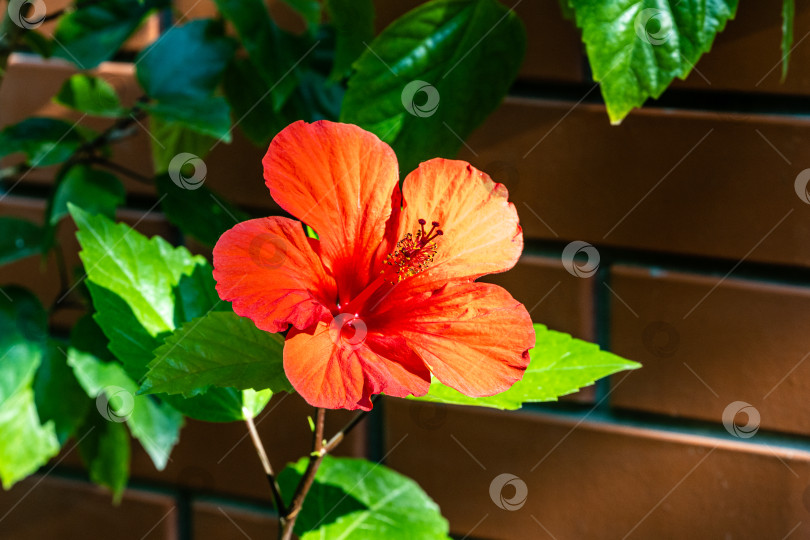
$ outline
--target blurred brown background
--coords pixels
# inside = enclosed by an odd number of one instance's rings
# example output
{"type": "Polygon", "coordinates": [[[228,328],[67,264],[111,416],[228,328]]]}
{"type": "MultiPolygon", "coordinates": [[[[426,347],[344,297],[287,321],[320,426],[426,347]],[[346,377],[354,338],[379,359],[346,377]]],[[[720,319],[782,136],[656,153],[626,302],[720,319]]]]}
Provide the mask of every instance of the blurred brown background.
{"type": "MultiPolygon", "coordinates": [[[[459,539],[810,538],[810,332],[810,205],[793,189],[796,176],[810,165],[810,39],[810,8],[798,6],[795,47],[787,80],[780,84],[781,1],[741,1],[738,14],[686,81],[677,82],[660,101],[630,115],[620,127],[611,127],[589,75],[578,33],[560,15],[556,0],[529,0],[516,7],[529,34],[527,57],[513,95],[470,139],[461,156],[508,186],[528,240],[525,258],[515,270],[496,278],[530,309],[535,321],[602,345],[645,365],[640,371],[617,376],[555,404],[510,413],[386,401],[340,451],[375,458],[416,479],[439,504],[459,539]],[[574,239],[592,243],[600,254],[598,271],[589,279],[573,276],[561,264],[562,249],[574,239]],[[490,495],[491,481],[501,473],[512,474],[529,489],[524,505],[516,510],[502,509],[490,495]],[[722,421],[740,400],[760,414],[757,433],[748,439],[725,429],[722,421]]],[[[86,481],[72,445],[39,474],[0,494],[0,537],[16,539],[62,538],[171,539],[267,538],[275,535],[261,468],[242,426],[193,423],[187,426],[165,472],[157,473],[143,452],[135,449],[131,485],[120,507],[86,481]]],[[[36,113],[78,118],[49,102],[73,68],[17,55],[0,94],[0,126],[36,113]]],[[[208,185],[247,207],[275,210],[261,179],[261,154],[237,135],[234,145],[220,145],[207,159],[208,185]]],[[[308,450],[307,408],[296,395],[273,401],[258,423],[277,469],[308,450]]],[[[41,219],[50,177],[31,173],[0,205],[0,213],[41,219]]],[[[51,301],[58,288],[55,271],[33,258],[0,268],[0,283],[23,283],[51,301]]],[[[148,134],[119,145],[117,161],[150,175],[148,134]]],[[[138,97],[131,64],[108,63],[99,68],[127,102],[138,97]]],[[[128,183],[130,207],[118,217],[134,224],[155,199],[143,185],[128,183]]],[[[377,2],[380,28],[419,1],[377,2]]],[[[182,0],[176,8],[188,18],[212,14],[209,1],[182,0]]],[[[151,214],[138,225],[144,233],[174,235],[160,214],[151,214]]],[[[151,20],[130,45],[135,50],[157,37],[161,25],[151,20]]],[[[61,236],[67,252],[76,253],[71,228],[65,225],[61,236]]],[[[53,323],[66,329],[77,315],[63,312],[53,323]]],[[[507,484],[500,495],[510,500],[517,491],[507,484]]],[[[332,413],[333,430],[347,417],[332,413]]],[[[743,410],[736,419],[743,426],[749,419],[743,410]]]]}

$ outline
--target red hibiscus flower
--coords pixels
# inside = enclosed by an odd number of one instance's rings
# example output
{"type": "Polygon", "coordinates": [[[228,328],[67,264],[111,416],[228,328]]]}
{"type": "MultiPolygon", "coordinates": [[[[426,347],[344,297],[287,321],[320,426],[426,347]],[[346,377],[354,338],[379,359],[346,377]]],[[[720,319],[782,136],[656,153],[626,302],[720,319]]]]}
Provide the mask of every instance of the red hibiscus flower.
{"type": "Polygon", "coordinates": [[[477,277],[513,268],[522,251],[522,233],[514,205],[508,202],[506,188],[464,161],[434,159],[423,163],[405,179],[401,193],[397,161],[391,147],[357,126],[322,121],[311,124],[296,122],[275,136],[263,161],[265,182],[275,202],[301,222],[281,216],[243,221],[221,237],[214,250],[214,274],[221,299],[232,302],[235,313],[250,318],[258,328],[275,333],[289,329],[284,348],[284,370],[294,388],[314,407],[371,410],[370,396],[381,393],[401,397],[427,394],[432,376],[469,396],[488,396],[506,390],[523,375],[535,337],[527,309],[497,285],[474,282],[477,277]],[[319,240],[306,237],[302,221],[316,230],[319,240]]]}

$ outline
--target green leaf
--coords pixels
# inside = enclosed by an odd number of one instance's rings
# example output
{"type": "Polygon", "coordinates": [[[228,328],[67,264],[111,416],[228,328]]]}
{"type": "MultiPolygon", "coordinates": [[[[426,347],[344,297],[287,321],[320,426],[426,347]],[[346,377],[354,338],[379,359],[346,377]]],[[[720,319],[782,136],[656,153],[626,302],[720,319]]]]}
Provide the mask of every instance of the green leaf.
{"type": "Polygon", "coordinates": [[[230,109],[226,100],[220,96],[212,96],[204,100],[183,102],[174,98],[154,103],[143,104],[143,108],[151,114],[169,124],[178,124],[201,134],[220,139],[228,144],[232,141],[231,130],[230,109]]]}
{"type": "Polygon", "coordinates": [[[139,386],[126,372],[120,363],[113,361],[105,361],[96,356],[93,351],[82,350],[82,344],[87,342],[89,338],[76,334],[93,329],[88,324],[74,328],[68,353],[67,362],[87,395],[96,400],[97,413],[110,422],[126,422],[133,436],[139,440],[157,468],[161,470],[166,466],[170,452],[179,439],[179,432],[183,422],[182,415],[167,404],[159,402],[151,397],[136,395],[139,386]]]}
{"type": "Polygon", "coordinates": [[[463,140],[498,106],[518,72],[525,50],[525,31],[517,16],[496,0],[433,0],[418,7],[396,20],[380,34],[354,64],[355,72],[349,79],[340,121],[361,125],[392,145],[397,154],[402,172],[409,172],[423,160],[438,156],[453,157],[463,144],[463,140]]]}
{"type": "Polygon", "coordinates": [[[72,435],[83,421],[90,404],[86,394],[77,381],[71,368],[67,365],[65,348],[58,342],[50,340],[44,348],[44,354],[34,380],[35,401],[39,417],[44,422],[53,421],[56,434],[61,445],[72,435]]]}
{"type": "Polygon", "coordinates": [[[129,476],[130,454],[130,438],[124,423],[106,421],[94,407],[89,410],[84,423],[80,426],[76,436],[80,456],[88,470],[91,481],[98,485],[104,486],[111,490],[116,504],[120,501],[129,476]]]}
{"type": "Polygon", "coordinates": [[[217,24],[207,19],[192,20],[181,26],[172,27],[158,40],[140,53],[136,61],[136,74],[139,82],[149,97],[161,101],[166,100],[179,106],[189,103],[203,103],[212,95],[220,81],[224,70],[234,53],[234,46],[232,41],[222,35],[217,24]]]}
{"type": "Polygon", "coordinates": [[[11,125],[0,131],[0,158],[17,153],[23,153],[27,156],[26,163],[34,167],[43,167],[61,163],[69,159],[78,148],[86,142],[76,125],[52,118],[36,117],[30,117],[16,124],[11,125]]]}
{"type": "Polygon", "coordinates": [[[34,53],[46,58],[52,57],[53,52],[54,42],[43,34],[39,32],[30,29],[23,34],[23,41],[34,53]]]}
{"type": "Polygon", "coordinates": [[[783,0],[782,15],[782,39],[781,43],[782,55],[782,74],[781,79],[783,83],[786,78],[788,73],[790,55],[793,44],[794,36],[795,0],[783,0]]]}
{"type": "Polygon", "coordinates": [[[102,62],[111,59],[152,10],[166,7],[170,4],[169,0],[107,0],[80,7],[60,17],[58,26],[54,35],[54,56],[71,61],[84,70],[92,69],[102,62]]]}
{"type": "Polygon", "coordinates": [[[640,368],[640,364],[622,358],[606,351],[601,351],[597,345],[573,338],[567,334],[549,330],[543,325],[535,323],[536,339],[536,347],[530,351],[530,363],[522,379],[514,384],[509,390],[491,397],[471,398],[437,381],[432,382],[428,395],[411,399],[452,404],[471,405],[513,410],[521,408],[524,403],[554,401],[560,396],[572,393],[585,386],[592,384],[597,380],[620,371],[640,368]]]}
{"type": "Polygon", "coordinates": [[[342,79],[349,71],[353,63],[366,49],[366,44],[371,42],[374,36],[374,17],[375,13],[373,0],[326,0],[326,9],[336,33],[336,48],[334,64],[329,79],[334,80],[342,79]]]}
{"type": "Polygon", "coordinates": [[[597,2],[590,0],[568,0],[574,11],[576,24],[581,30],[594,79],[599,82],[611,122],[617,124],[634,108],[642,105],[648,97],[658,98],[676,77],[686,78],[703,53],[709,51],[717,33],[723,30],[727,21],[734,18],[739,0],[609,0],[597,2]]]}
{"type": "Polygon", "coordinates": [[[35,471],[59,451],[60,445],[52,422],[42,423],[38,415],[32,386],[35,374],[42,361],[47,319],[47,315],[39,301],[32,293],[18,287],[6,287],[0,298],[0,480],[6,489],[35,471]]]}
{"type": "Polygon", "coordinates": [[[17,482],[35,471],[59,452],[60,447],[52,422],[42,425],[38,416],[29,379],[23,386],[0,405],[0,479],[5,489],[9,489],[17,482]]]}
{"type": "Polygon", "coordinates": [[[202,159],[216,143],[215,139],[210,136],[188,128],[183,124],[176,122],[164,120],[157,116],[151,115],[150,120],[150,130],[154,137],[152,141],[152,155],[155,173],[159,174],[167,172],[173,159],[180,153],[190,153],[202,159]]]}
{"type": "Polygon", "coordinates": [[[321,20],[321,3],[317,0],[282,0],[302,16],[309,26],[317,26],[321,20]]]}
{"type": "Polygon", "coordinates": [[[65,81],[60,90],[54,98],[54,101],[72,109],[92,115],[112,118],[124,116],[127,112],[121,105],[118,95],[112,85],[98,77],[80,73],[72,76],[65,81]]]}
{"type": "Polygon", "coordinates": [[[158,102],[146,104],[144,108],[165,121],[179,123],[195,131],[230,141],[230,117],[228,104],[222,97],[213,95],[234,52],[234,45],[231,39],[223,36],[221,26],[210,20],[198,19],[169,29],[161,38],[140,53],[136,61],[136,74],[139,82],[148,96],[158,102]]]}
{"type": "Polygon", "coordinates": [[[161,175],[156,178],[157,191],[162,197],[161,206],[168,219],[184,233],[192,236],[204,244],[213,247],[221,235],[239,222],[248,219],[248,215],[238,210],[203,186],[192,190],[177,186],[168,175],[161,175]]]}
{"type": "Polygon", "coordinates": [[[146,381],[142,385],[141,392],[180,394],[190,397],[206,391],[210,386],[233,387],[239,389],[270,390],[275,393],[281,391],[292,391],[292,387],[287,379],[284,371],[282,355],[284,340],[283,336],[258,329],[252,321],[230,312],[213,312],[187,323],[166,339],[162,346],[155,350],[155,359],[150,363],[146,381]]]}
{"type": "Polygon", "coordinates": [[[47,314],[36,296],[31,292],[20,287],[11,286],[3,288],[3,294],[0,294],[0,405],[29,384],[42,360],[47,328],[47,314]]]}
{"type": "Polygon", "coordinates": [[[0,217],[0,264],[5,264],[40,252],[43,238],[43,233],[42,228],[31,222],[20,219],[9,217],[0,217]]]}
{"type": "MultiPolygon", "coordinates": [[[[295,526],[295,533],[303,540],[313,540],[325,538],[339,538],[347,540],[370,540],[374,539],[403,540],[417,538],[421,540],[448,540],[448,522],[441,516],[438,506],[414,481],[384,466],[360,459],[338,458],[327,455],[323,459],[295,526]]],[[[307,466],[308,458],[304,458],[282,470],[278,478],[282,493],[289,502],[307,466]]]]}
{"type": "Polygon", "coordinates": [[[125,198],[125,190],[119,179],[114,175],[105,171],[94,169],[86,165],[80,164],[72,167],[68,170],[57,187],[50,213],[49,223],[55,226],[64,216],[68,215],[68,203],[71,203],[82,209],[91,213],[98,213],[114,219],[116,208],[123,203],[125,198]]]}
{"type": "MultiPolygon", "coordinates": [[[[228,309],[228,305],[220,301],[215,292],[211,266],[201,256],[193,256],[183,247],[174,248],[159,236],[149,239],[123,224],[116,224],[102,216],[92,216],[71,204],[70,211],[79,228],[77,237],[82,248],[80,254],[87,273],[87,283],[96,311],[94,318],[109,340],[109,349],[121,362],[132,380],[139,380],[145,375],[148,363],[154,358],[153,351],[182,323],[216,309],[228,309]]],[[[159,396],[183,414],[205,421],[222,422],[243,419],[243,392],[232,388],[214,388],[204,394],[187,399],[176,396],[159,396]]]]}
{"type": "Polygon", "coordinates": [[[174,248],[159,236],[148,239],[124,224],[117,224],[102,216],[94,216],[70,204],[70,211],[79,229],[77,237],[82,249],[80,256],[86,270],[91,294],[97,311],[96,320],[110,340],[110,350],[123,361],[128,373],[138,381],[144,374],[152,352],[166,334],[172,332],[176,326],[174,289],[183,275],[191,275],[197,265],[210,267],[203,257],[191,255],[185,248],[174,248]],[[120,328],[120,322],[134,319],[152,341],[133,348],[134,336],[129,336],[130,326],[120,328]],[[105,289],[110,295],[102,295],[100,289],[105,289]]]}
{"type": "Polygon", "coordinates": [[[262,0],[215,0],[221,14],[232,23],[238,34],[254,68],[254,73],[265,81],[268,89],[272,89],[270,96],[275,111],[280,110],[297,85],[297,78],[289,72],[299,59],[297,48],[292,46],[296,41],[287,37],[275,24],[270,17],[267,7],[262,0]]]}
{"type": "Polygon", "coordinates": [[[272,138],[288,124],[292,122],[285,119],[283,114],[274,110],[271,95],[271,86],[266,83],[263,78],[256,76],[256,71],[249,59],[245,58],[234,58],[227,68],[223,83],[223,90],[232,110],[234,121],[241,128],[245,134],[256,146],[267,147],[272,138]]]}

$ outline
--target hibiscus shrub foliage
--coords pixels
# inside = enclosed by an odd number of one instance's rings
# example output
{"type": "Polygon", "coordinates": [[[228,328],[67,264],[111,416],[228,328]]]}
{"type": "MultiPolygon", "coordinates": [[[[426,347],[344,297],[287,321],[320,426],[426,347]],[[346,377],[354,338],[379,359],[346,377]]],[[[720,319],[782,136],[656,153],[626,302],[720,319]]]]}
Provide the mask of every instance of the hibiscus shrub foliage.
{"type": "MultiPolygon", "coordinates": [[[[505,187],[465,162],[451,160],[465,139],[498,105],[516,76],[525,50],[525,30],[514,12],[496,0],[431,0],[375,33],[372,0],[286,0],[303,21],[300,33],[280,29],[261,0],[216,0],[216,17],[185,21],[167,0],[87,0],[50,14],[42,1],[9,2],[0,30],[0,77],[5,77],[11,51],[60,58],[78,68],[52,99],[84,116],[107,118],[109,127],[99,132],[55,118],[31,117],[0,131],[0,158],[19,158],[0,172],[6,193],[14,189],[33,168],[54,167],[56,179],[43,224],[0,216],[0,264],[38,255],[60,260],[59,297],[47,309],[32,292],[10,284],[0,289],[0,477],[5,489],[38,470],[68,444],[79,451],[92,480],[119,498],[128,481],[131,437],[137,439],[159,470],[165,467],[187,417],[210,422],[245,422],[270,482],[269,494],[279,512],[282,537],[321,538],[448,538],[448,525],[433,502],[414,482],[382,466],[360,460],[335,458],[329,454],[372,406],[375,396],[510,410],[559,397],[636,364],[531,321],[528,312],[504,290],[476,279],[514,266],[524,247],[517,214],[505,187]],[[204,185],[206,156],[214,147],[231,142],[235,128],[267,153],[262,166],[270,197],[293,218],[250,216],[204,185]],[[279,473],[267,460],[252,421],[278,393],[291,393],[313,405],[313,447],[279,473]],[[114,217],[126,198],[121,176],[153,186],[156,205],[185,237],[213,249],[213,261],[159,237],[148,238],[114,217]],[[158,13],[167,29],[132,60],[142,96],[129,106],[93,69],[116,55],[146,17],[158,13]],[[146,177],[109,160],[113,147],[142,128],[151,132],[154,174],[146,177]],[[77,225],[82,268],[67,269],[55,229],[68,218],[77,225]],[[357,418],[336,434],[324,434],[325,409],[358,409],[357,418]],[[50,329],[51,316],[70,305],[86,312],[67,335],[50,329]],[[36,30],[45,19],[57,21],[52,38],[36,30]]],[[[580,29],[611,120],[617,121],[689,70],[736,11],[737,1],[665,2],[562,0],[561,9],[580,29]]],[[[785,63],[791,43],[792,0],[785,0],[785,63]]]]}

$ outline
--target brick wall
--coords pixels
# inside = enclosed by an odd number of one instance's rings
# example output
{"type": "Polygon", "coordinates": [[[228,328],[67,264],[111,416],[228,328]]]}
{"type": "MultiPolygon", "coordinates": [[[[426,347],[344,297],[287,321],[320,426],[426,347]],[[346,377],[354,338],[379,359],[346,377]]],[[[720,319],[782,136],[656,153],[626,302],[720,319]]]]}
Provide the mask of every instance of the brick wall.
{"type": "MultiPolygon", "coordinates": [[[[780,2],[742,2],[737,17],[688,79],[675,84],[661,101],[633,114],[619,127],[611,127],[588,73],[577,33],[559,15],[556,0],[537,0],[517,6],[529,32],[527,58],[513,95],[471,138],[461,156],[507,184],[520,214],[527,240],[526,255],[515,270],[495,278],[527,306],[535,320],[600,344],[644,364],[643,369],[606,380],[561,402],[508,413],[387,400],[376,409],[371,421],[341,448],[344,453],[384,459],[390,466],[416,479],[440,504],[457,537],[485,539],[676,538],[809,538],[810,534],[810,340],[803,317],[810,315],[810,208],[793,189],[797,175],[808,167],[810,66],[810,8],[799,6],[791,71],[783,85],[779,83],[780,2]],[[593,244],[600,254],[598,271],[588,279],[574,276],[561,265],[562,248],[575,239],[593,244]],[[499,507],[490,496],[492,481],[506,472],[528,487],[526,503],[516,511],[499,507]],[[755,435],[723,426],[733,417],[742,425],[759,416],[755,435]]],[[[64,537],[200,539],[267,537],[274,524],[259,464],[241,426],[189,423],[166,471],[158,474],[141,451],[134,449],[132,484],[119,507],[86,481],[71,443],[44,471],[0,495],[0,536],[18,539],[64,537]]],[[[68,66],[17,57],[0,94],[0,125],[37,113],[71,116],[48,101],[71,70],[68,66]]],[[[238,137],[232,146],[219,145],[207,160],[209,185],[242,204],[274,210],[260,178],[260,151],[238,137]]],[[[274,400],[258,422],[277,467],[307,451],[306,408],[296,396],[274,400]]],[[[35,217],[43,211],[50,175],[31,173],[0,205],[0,213],[35,217]]],[[[47,300],[57,293],[53,269],[28,259],[0,269],[0,282],[19,282],[35,289],[47,300]]],[[[148,175],[148,135],[142,133],[120,149],[115,158],[148,175]]],[[[128,100],[137,97],[130,65],[110,63],[100,69],[128,100]]],[[[152,191],[129,182],[130,207],[118,217],[134,223],[155,200],[152,191]]],[[[378,2],[380,27],[418,1],[378,2]]],[[[157,212],[139,223],[145,233],[175,234],[157,212]]],[[[210,3],[183,0],[177,10],[190,16],[210,14],[210,3]]],[[[158,25],[147,25],[133,47],[153,39],[158,25]]],[[[65,246],[75,246],[70,225],[61,232],[65,246]]],[[[67,312],[54,322],[66,327],[76,316],[67,312]]],[[[508,500],[515,492],[514,483],[500,493],[508,500]]],[[[344,418],[330,414],[334,426],[344,418]]]]}

